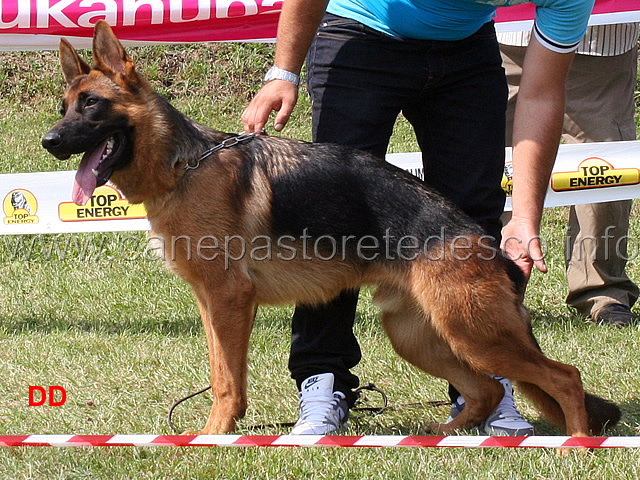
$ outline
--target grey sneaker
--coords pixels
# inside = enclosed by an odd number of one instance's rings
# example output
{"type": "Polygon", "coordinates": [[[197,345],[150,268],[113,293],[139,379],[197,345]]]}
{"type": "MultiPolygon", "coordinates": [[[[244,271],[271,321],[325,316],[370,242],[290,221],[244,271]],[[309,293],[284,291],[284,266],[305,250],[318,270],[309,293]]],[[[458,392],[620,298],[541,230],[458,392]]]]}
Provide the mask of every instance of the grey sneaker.
{"type": "Polygon", "coordinates": [[[323,435],[344,428],[348,427],[347,421],[349,412],[345,394],[333,391],[334,377],[333,373],[326,373],[309,377],[303,381],[299,395],[299,418],[290,433],[294,435],[323,435]]]}
{"type": "MultiPolygon", "coordinates": [[[[499,381],[503,386],[505,390],[505,394],[496,409],[477,427],[486,434],[492,436],[529,436],[535,434],[534,427],[523,418],[516,408],[513,397],[513,388],[510,380],[502,377],[494,376],[493,378],[499,381]]],[[[465,407],[465,399],[460,395],[457,400],[452,404],[449,417],[446,423],[450,423],[465,407]]]]}
{"type": "Polygon", "coordinates": [[[445,423],[449,423],[453,421],[458,415],[458,414],[462,412],[465,406],[465,400],[462,396],[458,396],[457,400],[456,401],[452,403],[449,417],[445,423]]]}
{"type": "Polygon", "coordinates": [[[493,378],[499,381],[503,386],[505,390],[505,395],[496,408],[479,427],[488,435],[497,436],[526,436],[535,435],[535,428],[523,418],[516,408],[513,396],[513,389],[511,381],[502,377],[494,376],[493,378]]]}

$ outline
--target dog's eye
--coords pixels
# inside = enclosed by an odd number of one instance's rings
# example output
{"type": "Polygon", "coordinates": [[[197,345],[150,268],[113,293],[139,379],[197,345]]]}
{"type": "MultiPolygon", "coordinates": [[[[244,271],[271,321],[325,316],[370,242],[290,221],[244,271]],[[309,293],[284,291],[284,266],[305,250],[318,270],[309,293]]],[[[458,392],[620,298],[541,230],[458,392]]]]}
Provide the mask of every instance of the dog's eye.
{"type": "Polygon", "coordinates": [[[87,97],[84,104],[84,108],[92,107],[98,103],[98,99],[94,97],[87,97]]]}

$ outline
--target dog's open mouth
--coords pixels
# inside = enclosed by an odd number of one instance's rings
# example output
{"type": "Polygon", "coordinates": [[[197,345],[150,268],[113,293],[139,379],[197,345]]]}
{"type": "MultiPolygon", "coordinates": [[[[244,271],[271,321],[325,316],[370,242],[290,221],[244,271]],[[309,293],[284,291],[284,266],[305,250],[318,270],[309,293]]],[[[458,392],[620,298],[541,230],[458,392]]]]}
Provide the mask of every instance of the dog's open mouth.
{"type": "Polygon", "coordinates": [[[93,150],[85,152],[79,166],[76,174],[72,196],[73,201],[79,205],[85,205],[92,195],[95,189],[108,181],[114,170],[117,162],[124,148],[125,140],[125,136],[121,133],[116,133],[104,140],[93,150]]]}

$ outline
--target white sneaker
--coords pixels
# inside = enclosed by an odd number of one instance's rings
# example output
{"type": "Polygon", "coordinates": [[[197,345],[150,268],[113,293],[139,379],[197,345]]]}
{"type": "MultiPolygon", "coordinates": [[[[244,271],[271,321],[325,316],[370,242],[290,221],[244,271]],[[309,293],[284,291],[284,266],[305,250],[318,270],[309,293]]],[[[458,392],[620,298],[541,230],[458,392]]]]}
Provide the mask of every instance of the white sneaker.
{"type": "MultiPolygon", "coordinates": [[[[505,395],[496,408],[479,426],[480,430],[491,436],[526,436],[535,435],[535,428],[523,418],[516,408],[513,396],[513,389],[511,381],[502,377],[494,376],[493,378],[499,381],[503,386],[505,390],[505,395]]],[[[449,423],[465,408],[465,399],[460,395],[457,400],[452,404],[449,417],[445,423],[449,423]]]]}
{"type": "Polygon", "coordinates": [[[513,389],[511,381],[502,377],[494,376],[493,378],[501,383],[505,390],[505,395],[496,408],[479,427],[488,435],[497,436],[528,436],[536,434],[533,426],[524,419],[518,411],[515,405],[513,395],[513,389]]]}
{"type": "Polygon", "coordinates": [[[299,395],[299,418],[290,433],[294,435],[323,435],[348,426],[346,422],[349,414],[349,410],[345,395],[341,392],[333,392],[334,376],[331,372],[309,377],[303,381],[299,395]]]}
{"type": "Polygon", "coordinates": [[[462,412],[465,407],[465,400],[462,396],[458,396],[457,400],[451,404],[450,414],[448,418],[445,423],[447,424],[452,422],[458,415],[458,414],[462,412]]]}

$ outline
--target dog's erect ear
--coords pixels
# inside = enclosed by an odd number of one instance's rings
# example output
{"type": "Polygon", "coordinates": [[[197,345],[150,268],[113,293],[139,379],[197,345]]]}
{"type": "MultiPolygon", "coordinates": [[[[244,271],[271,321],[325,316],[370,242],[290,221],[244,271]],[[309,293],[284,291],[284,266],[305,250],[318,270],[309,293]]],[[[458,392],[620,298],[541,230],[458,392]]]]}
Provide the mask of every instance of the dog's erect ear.
{"type": "Polygon", "coordinates": [[[101,20],[96,23],[93,40],[93,54],[94,68],[98,69],[112,78],[115,82],[124,77],[128,77],[129,82],[135,78],[134,63],[127,54],[119,41],[106,21],[101,20]]]}
{"type": "Polygon", "coordinates": [[[84,74],[88,74],[91,68],[85,61],[80,58],[70,43],[66,39],[62,38],[59,45],[59,53],[62,70],[67,84],[71,84],[76,77],[84,74]]]}

